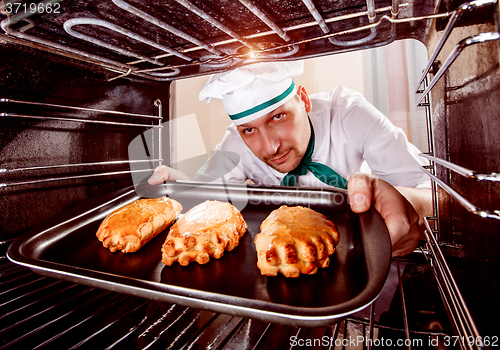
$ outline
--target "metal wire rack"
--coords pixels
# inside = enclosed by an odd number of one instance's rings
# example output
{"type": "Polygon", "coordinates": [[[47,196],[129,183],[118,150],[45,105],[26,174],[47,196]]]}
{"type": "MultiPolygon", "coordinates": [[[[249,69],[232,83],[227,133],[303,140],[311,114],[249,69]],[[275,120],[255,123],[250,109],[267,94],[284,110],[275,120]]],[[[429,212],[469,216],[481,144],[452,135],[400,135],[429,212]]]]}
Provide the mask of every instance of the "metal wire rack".
{"type": "MultiPolygon", "coordinates": [[[[417,105],[426,107],[428,118],[429,153],[419,155],[430,161],[431,165],[422,169],[433,181],[434,217],[425,218],[425,229],[426,246],[420,249],[430,264],[455,330],[461,340],[457,345],[462,349],[482,349],[485,345],[459,289],[444,255],[441,250],[439,240],[439,227],[437,213],[437,184],[453,197],[470,212],[485,218],[500,219],[499,210],[483,210],[473,205],[450,186],[436,176],[436,165],[441,165],[465,177],[481,181],[498,182],[499,178],[497,173],[482,173],[465,168],[434,156],[433,135],[433,125],[429,107],[430,91],[444,74],[462,51],[467,47],[471,45],[500,39],[499,31],[478,34],[460,41],[437,72],[431,72],[437,57],[448,39],[450,34],[460,18],[465,15],[469,15],[478,8],[495,5],[496,16],[498,17],[498,1],[472,1],[461,6],[453,13],[416,87],[415,92],[422,94],[418,101],[417,105]],[[434,77],[429,84],[427,78],[429,73],[433,73],[434,77]]],[[[499,24],[497,18],[497,30],[499,24]]]]}
{"type": "Polygon", "coordinates": [[[139,164],[143,163],[161,165],[163,160],[162,155],[162,107],[161,102],[158,98],[154,102],[158,115],[146,115],[114,111],[37,102],[2,98],[0,102],[0,106],[29,106],[38,109],[49,109],[58,111],[57,115],[51,115],[50,112],[43,112],[48,115],[19,113],[13,112],[0,112],[0,118],[17,118],[56,121],[71,123],[97,124],[104,126],[141,128],[155,130],[149,148],[145,143],[144,146],[151,150],[149,159],[136,159],[68,164],[62,164],[13,168],[0,168],[0,177],[5,180],[0,181],[0,189],[57,181],[63,181],[93,177],[112,176],[131,173],[152,172],[153,168],[114,171],[90,172],[83,175],[52,176],[59,170],[82,168],[89,169],[102,166],[139,164]],[[26,179],[31,172],[49,170],[51,175],[44,177],[38,177],[32,180],[12,181],[8,180],[10,176],[22,173],[26,179]],[[75,117],[67,114],[73,112],[99,116],[97,118],[75,117]],[[58,112],[62,112],[67,115],[59,116],[58,112]],[[118,117],[120,120],[110,117],[118,117]]]}
{"type": "MultiPolygon", "coordinates": [[[[394,261],[398,287],[396,293],[399,297],[404,311],[399,315],[404,318],[392,325],[376,320],[376,302],[369,307],[364,315],[355,315],[330,326],[315,328],[292,327],[186,307],[103,290],[36,275],[27,268],[15,265],[2,256],[0,260],[0,282],[2,286],[1,320],[5,326],[0,331],[1,340],[0,349],[31,348],[35,349],[52,348],[83,349],[96,347],[110,349],[132,348],[137,349],[183,349],[187,348],[236,349],[297,349],[306,347],[316,349],[367,349],[396,346],[408,349],[423,347],[436,348],[449,334],[441,330],[413,330],[408,325],[410,317],[406,312],[402,275],[399,261],[394,261]]],[[[3,241],[0,247],[5,248],[11,242],[3,241]]]]}

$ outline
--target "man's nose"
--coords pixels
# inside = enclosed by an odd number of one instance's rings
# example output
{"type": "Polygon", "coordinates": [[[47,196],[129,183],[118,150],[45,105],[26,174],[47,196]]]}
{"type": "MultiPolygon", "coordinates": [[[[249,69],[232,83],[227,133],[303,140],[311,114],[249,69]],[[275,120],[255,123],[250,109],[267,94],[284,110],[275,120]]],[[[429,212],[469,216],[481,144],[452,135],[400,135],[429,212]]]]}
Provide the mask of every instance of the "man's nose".
{"type": "Polygon", "coordinates": [[[265,131],[261,133],[262,139],[261,137],[262,146],[264,150],[267,154],[272,155],[276,154],[279,148],[280,144],[279,138],[273,133],[268,131],[265,131]]]}

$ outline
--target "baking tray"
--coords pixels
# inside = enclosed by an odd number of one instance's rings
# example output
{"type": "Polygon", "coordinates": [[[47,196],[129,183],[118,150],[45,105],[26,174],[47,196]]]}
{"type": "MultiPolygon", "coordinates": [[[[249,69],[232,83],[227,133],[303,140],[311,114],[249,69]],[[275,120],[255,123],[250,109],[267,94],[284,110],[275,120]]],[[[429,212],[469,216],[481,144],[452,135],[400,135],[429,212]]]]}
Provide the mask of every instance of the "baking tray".
{"type": "Polygon", "coordinates": [[[346,191],[334,189],[253,186],[170,182],[159,186],[142,185],[121,190],[94,200],[67,212],[51,222],[22,236],[13,242],[8,250],[8,258],[15,263],[26,266],[39,274],[91,286],[196,308],[294,326],[317,327],[335,323],[347,316],[368,306],[376,299],[385,283],[391,261],[391,245],[387,230],[379,214],[373,210],[358,215],[349,210],[346,191]],[[109,252],[97,239],[95,234],[100,223],[110,212],[130,202],[143,197],[156,197],[167,195],[183,204],[183,214],[195,205],[207,200],[231,201],[242,213],[248,225],[248,230],[236,248],[219,259],[212,259],[205,265],[193,263],[185,267],[179,265],[167,266],[161,262],[161,247],[167,236],[168,228],[135,253],[109,252]],[[340,242],[328,268],[320,269],[315,275],[302,275],[297,278],[287,278],[281,275],[273,277],[262,276],[256,264],[257,258],[254,243],[254,236],[260,232],[260,225],[270,212],[282,205],[298,205],[307,206],[324,214],[337,225],[340,235],[340,242]]]}

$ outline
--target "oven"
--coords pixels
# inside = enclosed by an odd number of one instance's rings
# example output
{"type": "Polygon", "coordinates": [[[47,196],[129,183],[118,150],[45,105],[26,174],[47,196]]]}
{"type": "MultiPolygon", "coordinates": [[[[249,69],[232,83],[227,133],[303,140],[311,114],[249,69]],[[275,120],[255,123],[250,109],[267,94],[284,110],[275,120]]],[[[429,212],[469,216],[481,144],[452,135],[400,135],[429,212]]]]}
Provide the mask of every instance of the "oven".
{"type": "MultiPolygon", "coordinates": [[[[500,145],[499,1],[489,0],[464,1],[444,0],[357,0],[349,1],[309,0],[259,1],[255,0],[83,1],[77,0],[11,1],[0,1],[2,31],[0,35],[0,248],[0,349],[83,348],[130,349],[337,349],[403,348],[460,349],[497,348],[500,344],[496,322],[500,309],[500,261],[496,250],[500,245],[500,191],[499,187],[500,145]],[[425,117],[422,156],[430,162],[423,169],[433,181],[433,216],[426,218],[425,238],[411,255],[390,260],[382,269],[384,282],[367,303],[319,323],[288,322],[263,308],[257,312],[223,307],[219,303],[187,302],[182,298],[163,298],[161,292],[120,280],[114,275],[85,274],[79,269],[66,270],[57,263],[48,266],[36,255],[34,265],[19,257],[19,251],[53,249],[50,231],[75,222],[63,235],[72,234],[85,224],[84,213],[97,211],[107,203],[136,194],[156,166],[178,162],[172,148],[177,139],[172,122],[177,105],[175,84],[257,61],[313,59],[366,51],[410,39],[424,44],[427,62],[411,89],[414,105],[425,117]],[[36,233],[39,242],[25,241],[36,233]]],[[[76,253],[83,240],[75,238],[67,250],[76,253]]],[[[259,200],[270,194],[257,187],[250,187],[259,200]]],[[[65,248],[54,255],[64,256],[65,248]]]]}

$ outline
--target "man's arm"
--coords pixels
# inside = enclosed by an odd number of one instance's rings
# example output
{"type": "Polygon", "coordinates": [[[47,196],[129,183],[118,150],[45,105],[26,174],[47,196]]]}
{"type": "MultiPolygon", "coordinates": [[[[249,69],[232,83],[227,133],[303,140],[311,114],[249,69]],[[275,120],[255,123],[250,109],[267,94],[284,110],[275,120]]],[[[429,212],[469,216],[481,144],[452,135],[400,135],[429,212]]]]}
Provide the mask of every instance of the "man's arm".
{"type": "Polygon", "coordinates": [[[417,213],[421,219],[420,226],[424,228],[423,218],[433,216],[432,191],[430,188],[413,188],[409,187],[395,186],[396,189],[410,202],[417,213]]]}
{"type": "Polygon", "coordinates": [[[360,213],[369,209],[371,205],[380,213],[385,222],[388,229],[392,244],[393,256],[402,256],[410,253],[417,247],[421,232],[419,225],[423,223],[423,217],[432,215],[432,195],[430,189],[422,189],[402,187],[395,187],[384,181],[367,174],[357,173],[350,177],[348,185],[348,191],[351,208],[354,212],[360,213]]]}
{"type": "Polygon", "coordinates": [[[177,170],[163,165],[156,168],[152,176],[148,181],[150,185],[156,185],[161,183],[166,180],[183,180],[188,181],[192,180],[200,182],[214,182],[219,183],[222,181],[234,183],[244,183],[246,179],[246,176],[240,164],[241,163],[239,154],[232,151],[223,151],[218,149],[205,163],[197,172],[194,179],[190,179],[187,175],[177,170]]]}

